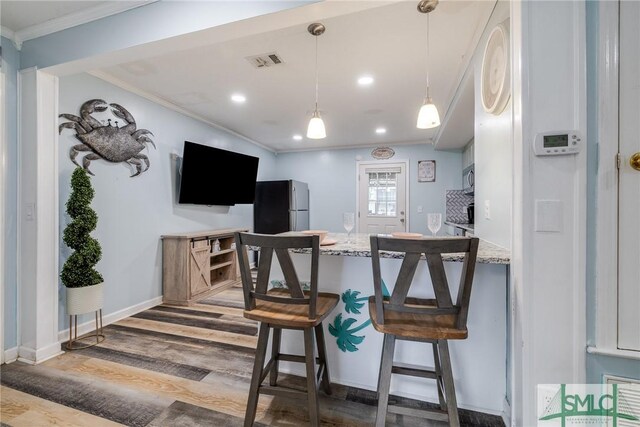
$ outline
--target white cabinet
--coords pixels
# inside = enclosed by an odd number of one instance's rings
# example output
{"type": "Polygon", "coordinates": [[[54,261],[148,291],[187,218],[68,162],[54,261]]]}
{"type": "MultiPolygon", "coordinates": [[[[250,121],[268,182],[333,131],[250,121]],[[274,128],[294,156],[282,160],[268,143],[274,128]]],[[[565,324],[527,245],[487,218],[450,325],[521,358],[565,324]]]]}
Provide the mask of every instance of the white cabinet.
{"type": "Polygon", "coordinates": [[[462,166],[463,169],[473,164],[474,164],[474,139],[471,139],[467,144],[464,149],[462,156],[463,165],[462,166]]]}

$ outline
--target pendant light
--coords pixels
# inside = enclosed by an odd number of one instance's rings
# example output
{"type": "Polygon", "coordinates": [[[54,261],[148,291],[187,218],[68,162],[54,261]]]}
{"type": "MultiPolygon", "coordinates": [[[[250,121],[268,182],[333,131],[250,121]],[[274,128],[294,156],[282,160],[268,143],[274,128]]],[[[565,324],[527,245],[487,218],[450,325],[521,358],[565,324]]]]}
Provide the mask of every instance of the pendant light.
{"type": "Polygon", "coordinates": [[[429,13],[435,10],[439,0],[421,0],[418,5],[418,11],[427,15],[427,39],[426,43],[427,49],[427,71],[426,94],[423,104],[420,109],[417,120],[417,128],[422,129],[429,129],[434,128],[440,125],[440,119],[438,111],[430,96],[429,67],[430,63],[429,52],[429,13]]]}
{"type": "Polygon", "coordinates": [[[315,41],[315,73],[316,71],[315,80],[315,108],[311,119],[310,119],[307,131],[307,138],[312,139],[321,139],[326,138],[326,133],[325,126],[318,109],[318,37],[323,34],[325,30],[325,26],[320,23],[314,23],[308,26],[308,32],[316,38],[315,41]]]}

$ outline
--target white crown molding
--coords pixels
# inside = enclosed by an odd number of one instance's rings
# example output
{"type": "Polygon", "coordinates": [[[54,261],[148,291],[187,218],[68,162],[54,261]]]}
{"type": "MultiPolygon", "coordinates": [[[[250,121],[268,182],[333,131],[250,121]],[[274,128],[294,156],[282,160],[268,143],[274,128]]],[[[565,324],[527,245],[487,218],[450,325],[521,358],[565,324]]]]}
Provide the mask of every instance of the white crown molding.
{"type": "Polygon", "coordinates": [[[109,2],[84,10],[40,23],[14,32],[14,43],[21,45],[24,41],[30,40],[100,19],[127,11],[142,6],[156,2],[157,0],[140,0],[138,1],[115,1],[109,2]]]}
{"type": "Polygon", "coordinates": [[[0,26],[0,35],[12,41],[17,50],[21,50],[22,41],[18,39],[16,33],[12,30],[6,27],[2,26],[0,26]]]}
{"type": "Polygon", "coordinates": [[[15,32],[12,30],[4,26],[0,26],[0,32],[1,36],[11,40],[13,40],[15,36],[15,32]]]}
{"type": "Polygon", "coordinates": [[[275,153],[279,154],[294,153],[320,151],[333,150],[366,149],[380,147],[392,147],[396,146],[419,145],[431,146],[432,144],[431,139],[426,140],[391,142],[368,143],[364,144],[355,144],[339,146],[311,147],[307,148],[279,150],[275,153]]]}
{"type": "Polygon", "coordinates": [[[147,99],[150,101],[181,114],[204,123],[210,126],[228,133],[246,141],[272,153],[278,153],[274,149],[256,141],[248,137],[201,116],[175,104],[174,103],[156,95],[136,87],[119,79],[104,71],[95,70],[87,73],[89,74],[132,93],[147,99]]]}

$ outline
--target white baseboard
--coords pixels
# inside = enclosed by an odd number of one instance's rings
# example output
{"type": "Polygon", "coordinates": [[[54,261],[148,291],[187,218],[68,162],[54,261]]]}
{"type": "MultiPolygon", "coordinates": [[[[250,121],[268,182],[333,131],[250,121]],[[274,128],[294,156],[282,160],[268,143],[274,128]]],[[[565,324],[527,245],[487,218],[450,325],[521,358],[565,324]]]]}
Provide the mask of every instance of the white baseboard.
{"type": "Polygon", "coordinates": [[[18,361],[31,364],[36,364],[41,363],[47,360],[59,355],[63,353],[61,346],[59,342],[55,342],[43,348],[36,349],[38,350],[25,346],[20,346],[18,349],[18,361]]]}
{"type": "MultiPolygon", "coordinates": [[[[109,314],[103,316],[103,327],[121,320],[153,307],[162,304],[163,297],[159,296],[143,302],[109,314]]],[[[78,325],[78,336],[91,332],[95,329],[95,320],[91,320],[82,324],[78,325]]],[[[59,342],[62,343],[68,341],[69,335],[69,330],[68,328],[59,332],[58,337],[59,342]]]]}
{"type": "Polygon", "coordinates": [[[4,362],[7,363],[11,363],[17,360],[18,356],[18,346],[11,348],[4,351],[4,362]]]}

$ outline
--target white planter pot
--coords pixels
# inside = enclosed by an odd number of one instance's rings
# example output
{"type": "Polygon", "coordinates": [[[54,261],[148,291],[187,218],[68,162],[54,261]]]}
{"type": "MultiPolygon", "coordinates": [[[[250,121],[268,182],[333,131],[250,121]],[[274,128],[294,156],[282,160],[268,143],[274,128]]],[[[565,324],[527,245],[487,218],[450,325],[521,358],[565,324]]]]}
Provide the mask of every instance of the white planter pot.
{"type": "Polygon", "coordinates": [[[93,312],[102,308],[103,306],[103,283],[98,283],[100,284],[85,287],[75,288],[67,288],[66,306],[68,315],[75,315],[93,312]]]}

